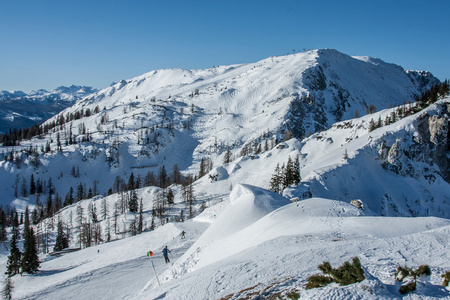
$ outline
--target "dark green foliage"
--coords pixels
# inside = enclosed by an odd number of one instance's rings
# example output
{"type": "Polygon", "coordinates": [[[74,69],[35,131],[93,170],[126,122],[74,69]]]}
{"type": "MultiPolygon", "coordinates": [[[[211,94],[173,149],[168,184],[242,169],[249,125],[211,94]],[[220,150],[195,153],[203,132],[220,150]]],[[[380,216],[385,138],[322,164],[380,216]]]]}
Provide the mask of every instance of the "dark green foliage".
{"type": "Polygon", "coordinates": [[[416,290],[416,281],[413,281],[401,286],[399,290],[400,293],[402,294],[406,294],[408,293],[416,290]]]}
{"type": "Polygon", "coordinates": [[[417,276],[423,276],[421,275],[429,276],[431,275],[431,271],[428,265],[421,265],[421,267],[420,265],[416,271],[415,271],[417,276]]]}
{"type": "Polygon", "coordinates": [[[21,262],[21,273],[27,273],[32,274],[37,272],[40,266],[37,248],[36,240],[33,228],[30,228],[27,232],[24,243],[24,250],[21,262]]]}
{"type": "Polygon", "coordinates": [[[335,282],[332,277],[318,274],[314,275],[313,275],[308,278],[308,283],[307,283],[305,288],[307,289],[318,288],[323,287],[333,282],[335,282]]]}
{"type": "Polygon", "coordinates": [[[227,147],[227,151],[225,153],[223,160],[223,164],[226,164],[231,162],[232,160],[232,153],[230,147],[227,147]]]}
{"type": "Polygon", "coordinates": [[[429,276],[431,275],[431,271],[428,265],[421,265],[415,270],[409,267],[405,266],[398,266],[396,271],[394,275],[397,281],[403,281],[404,279],[409,277],[412,278],[412,281],[408,283],[401,286],[399,290],[401,294],[405,294],[416,290],[417,283],[417,279],[422,276],[429,276]]]}
{"type": "Polygon", "coordinates": [[[441,275],[442,278],[444,278],[444,282],[443,280],[442,286],[447,287],[448,287],[450,280],[450,271],[445,272],[447,273],[441,275]]]}
{"type": "Polygon", "coordinates": [[[69,240],[65,232],[64,231],[64,227],[62,221],[59,221],[58,224],[56,241],[54,247],[53,251],[59,251],[69,247],[69,240]]]}
{"type": "Polygon", "coordinates": [[[280,168],[278,163],[275,169],[270,182],[269,190],[281,194],[285,188],[291,185],[298,185],[301,181],[299,161],[298,155],[295,160],[296,161],[292,161],[291,157],[289,157],[287,162],[285,166],[285,164],[280,168]]]}
{"type": "Polygon", "coordinates": [[[17,246],[17,231],[13,229],[12,233],[13,232],[10,244],[10,255],[8,256],[7,267],[7,271],[4,273],[10,277],[15,275],[19,273],[20,272],[21,258],[21,253],[18,247],[17,246]]]}
{"type": "Polygon", "coordinates": [[[394,275],[397,281],[404,281],[402,280],[411,274],[412,270],[410,267],[403,266],[399,266],[398,265],[397,270],[394,275]]]}
{"type": "Polygon", "coordinates": [[[135,190],[131,190],[129,193],[129,198],[130,196],[129,204],[128,202],[130,212],[135,213],[137,213],[139,208],[138,198],[137,193],[135,190]]]}
{"type": "Polygon", "coordinates": [[[358,257],[353,257],[352,263],[348,262],[344,262],[344,264],[337,269],[333,268],[329,262],[325,262],[317,267],[324,273],[331,276],[318,275],[314,275],[308,278],[308,283],[306,287],[308,289],[317,287],[321,287],[333,282],[339,283],[339,285],[343,286],[363,281],[365,279],[364,272],[361,265],[358,257]]]}
{"type": "Polygon", "coordinates": [[[286,294],[287,298],[294,300],[298,300],[300,298],[300,294],[295,291],[292,291],[286,294]]]}

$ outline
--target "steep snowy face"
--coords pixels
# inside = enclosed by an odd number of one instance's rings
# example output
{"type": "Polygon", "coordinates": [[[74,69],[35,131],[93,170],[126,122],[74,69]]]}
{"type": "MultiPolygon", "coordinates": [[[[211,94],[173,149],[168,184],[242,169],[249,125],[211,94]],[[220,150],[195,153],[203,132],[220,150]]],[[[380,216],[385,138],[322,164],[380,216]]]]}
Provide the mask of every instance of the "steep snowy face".
{"type": "Polygon", "coordinates": [[[330,129],[313,135],[309,138],[304,140],[300,148],[302,183],[297,187],[285,190],[286,195],[292,197],[307,198],[311,196],[329,197],[346,202],[358,199],[362,200],[364,208],[378,215],[395,216],[427,216],[450,217],[450,196],[449,174],[450,158],[449,125],[450,121],[449,98],[446,98],[409,117],[407,111],[413,106],[407,105],[385,110],[360,118],[334,124],[330,129]],[[375,130],[369,130],[372,123],[379,124],[375,130]],[[393,119],[397,120],[390,124],[393,119]]]}
{"type": "Polygon", "coordinates": [[[306,91],[302,93],[298,91],[293,93],[290,112],[289,116],[285,124],[285,128],[293,132],[295,136],[301,137],[327,128],[336,122],[364,115],[368,111],[372,112],[392,106],[397,106],[413,100],[422,93],[433,85],[440,81],[427,72],[407,72],[399,66],[392,64],[386,63],[379,59],[368,57],[352,57],[331,49],[316,50],[316,62],[302,73],[302,86],[306,91]]]}

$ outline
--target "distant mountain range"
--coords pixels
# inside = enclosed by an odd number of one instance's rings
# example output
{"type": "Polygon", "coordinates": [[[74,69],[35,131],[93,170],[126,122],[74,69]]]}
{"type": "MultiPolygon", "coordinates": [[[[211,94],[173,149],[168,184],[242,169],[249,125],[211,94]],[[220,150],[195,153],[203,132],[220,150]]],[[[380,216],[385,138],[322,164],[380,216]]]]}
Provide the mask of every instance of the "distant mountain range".
{"type": "Polygon", "coordinates": [[[73,85],[69,87],[61,86],[50,92],[44,89],[40,89],[36,91],[32,91],[28,94],[21,91],[0,91],[0,133],[7,133],[11,129],[16,128],[18,129],[32,126],[36,124],[42,123],[62,110],[72,105],[78,100],[91,94],[99,90],[90,87],[73,85]]]}

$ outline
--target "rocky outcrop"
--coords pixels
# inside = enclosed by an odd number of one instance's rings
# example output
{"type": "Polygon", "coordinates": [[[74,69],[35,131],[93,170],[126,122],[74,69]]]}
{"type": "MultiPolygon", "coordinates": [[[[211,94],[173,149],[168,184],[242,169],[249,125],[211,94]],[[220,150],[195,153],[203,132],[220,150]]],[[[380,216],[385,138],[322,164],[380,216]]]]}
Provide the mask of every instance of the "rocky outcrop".
{"type": "Polygon", "coordinates": [[[418,170],[414,171],[412,162],[424,162],[430,165],[429,170],[436,169],[441,177],[448,182],[450,182],[450,115],[449,111],[450,107],[449,103],[441,103],[439,109],[438,115],[430,115],[426,114],[417,119],[417,130],[412,136],[411,141],[403,140],[398,138],[388,151],[387,162],[383,165],[388,169],[402,175],[415,176],[418,174],[418,170]]]}

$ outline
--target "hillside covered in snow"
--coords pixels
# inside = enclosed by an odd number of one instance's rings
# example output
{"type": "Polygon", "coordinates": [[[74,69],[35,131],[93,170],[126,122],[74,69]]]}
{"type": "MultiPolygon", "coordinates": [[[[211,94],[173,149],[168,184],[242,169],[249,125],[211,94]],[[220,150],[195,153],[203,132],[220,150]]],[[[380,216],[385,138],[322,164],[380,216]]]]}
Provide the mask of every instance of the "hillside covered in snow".
{"type": "MultiPolygon", "coordinates": [[[[335,50],[323,49],[279,57],[273,57],[254,63],[199,70],[156,70],[116,84],[82,99],[33,130],[24,131],[22,136],[4,136],[0,164],[0,185],[7,216],[23,213],[28,206],[41,252],[41,270],[36,274],[13,277],[17,299],[59,299],[70,295],[82,298],[119,299],[252,299],[299,294],[303,298],[394,299],[400,297],[399,286],[393,275],[399,264],[414,268],[428,263],[432,275],[420,279],[414,297],[419,299],[450,298],[440,276],[449,270],[450,143],[448,82],[442,84],[428,72],[404,71],[399,66],[368,57],[350,57],[335,50]],[[335,284],[319,289],[304,289],[308,277],[319,272],[317,266],[325,261],[337,266],[355,257],[360,259],[366,279],[360,283],[342,287],[335,284]],[[59,224],[68,238],[71,251],[53,252],[59,224]],[[161,251],[166,244],[171,250],[171,264],[164,264],[161,251]],[[156,254],[151,258],[146,255],[150,250],[156,254]]],[[[8,250],[2,247],[0,264],[6,268],[8,250]]]]}

